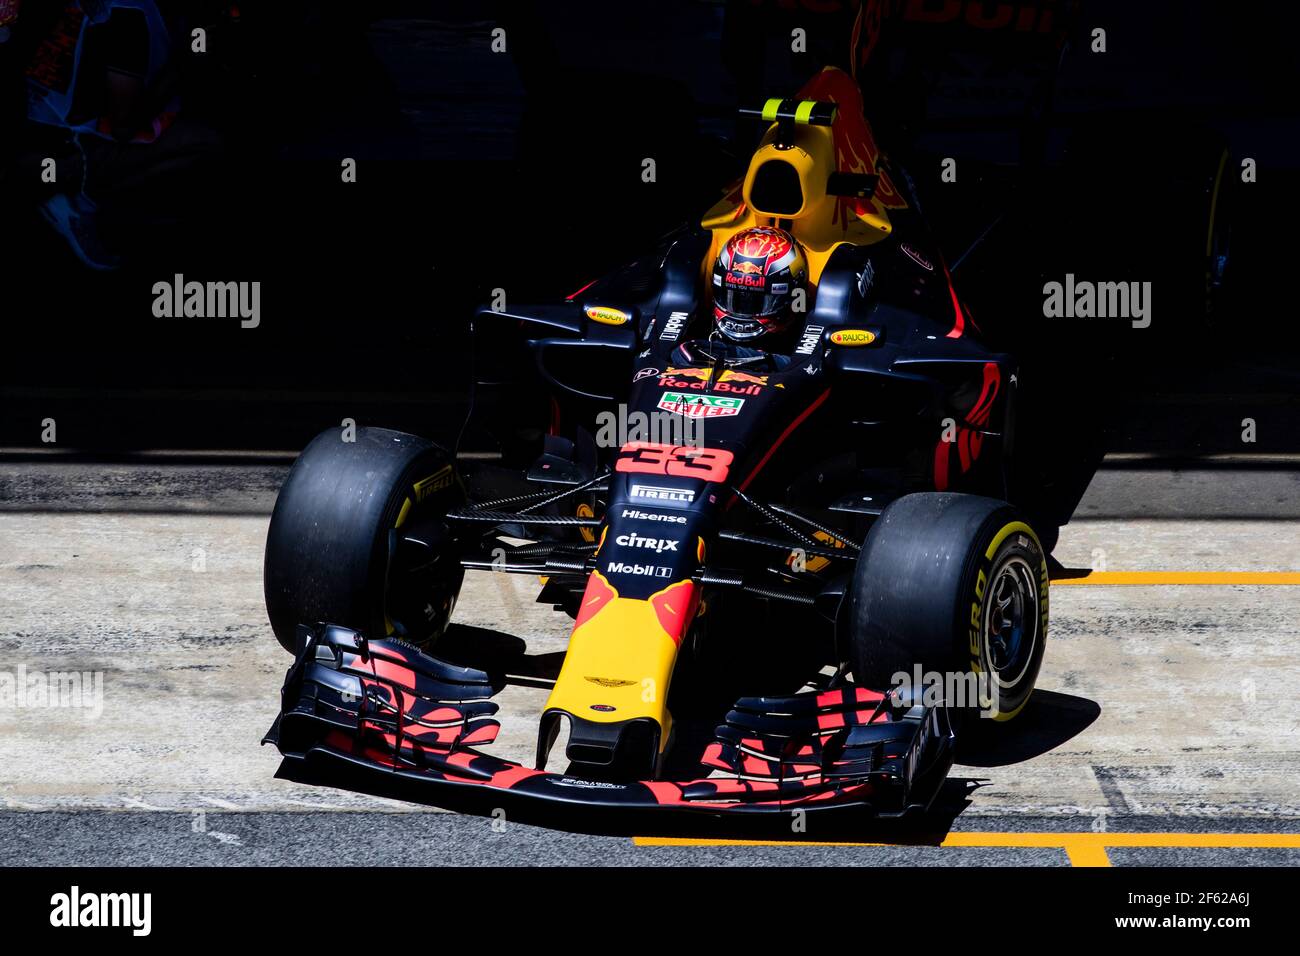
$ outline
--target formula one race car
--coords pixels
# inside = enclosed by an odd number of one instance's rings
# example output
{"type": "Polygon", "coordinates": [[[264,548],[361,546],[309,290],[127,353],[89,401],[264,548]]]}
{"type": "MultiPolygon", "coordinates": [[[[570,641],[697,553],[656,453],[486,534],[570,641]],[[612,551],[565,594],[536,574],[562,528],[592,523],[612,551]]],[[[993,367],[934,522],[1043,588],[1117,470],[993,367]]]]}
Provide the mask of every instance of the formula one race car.
{"type": "MultiPolygon", "coordinates": [[[[1031,695],[1043,655],[1048,611],[1047,556],[1028,520],[1007,500],[1013,483],[1016,362],[985,348],[916,212],[906,177],[879,154],[852,78],[828,67],[792,99],[748,111],[768,127],[744,177],[696,227],[673,234],[656,254],[551,306],[481,308],[474,325],[497,348],[517,334],[549,392],[552,418],[538,457],[506,487],[421,437],[373,428],[321,433],[301,455],[280,492],[267,538],[265,596],[276,637],[295,656],[270,735],[295,773],[317,780],[344,769],[445,803],[468,791],[490,792],[489,808],[514,800],[593,808],[756,812],[855,806],[888,816],[930,806],[952,763],[956,735],[976,714],[1004,722],[1020,713],[1031,695]],[[439,660],[435,643],[448,624],[466,569],[542,576],[540,600],[575,617],[569,646],[540,719],[534,768],[503,760],[478,749],[496,738],[492,674],[439,660]],[[709,268],[736,234],[775,226],[794,237],[806,262],[808,299],[796,325],[759,349],[717,331],[724,288],[709,268]],[[706,702],[778,645],[805,648],[810,667],[785,672],[710,712],[706,702]],[[561,727],[567,726],[567,771],[545,769],[561,727]],[[703,713],[711,731],[696,741],[682,728],[703,713]]],[[[790,252],[776,240],[757,260],[790,252]]]]}

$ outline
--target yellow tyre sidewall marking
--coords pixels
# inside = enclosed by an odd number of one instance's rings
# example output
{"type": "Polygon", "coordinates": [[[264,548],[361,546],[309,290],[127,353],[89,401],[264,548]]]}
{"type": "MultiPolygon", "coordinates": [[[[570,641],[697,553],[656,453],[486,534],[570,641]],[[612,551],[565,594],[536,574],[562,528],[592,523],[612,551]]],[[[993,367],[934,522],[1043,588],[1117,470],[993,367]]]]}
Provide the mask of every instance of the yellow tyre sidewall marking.
{"type": "MultiPolygon", "coordinates": [[[[1032,540],[1040,555],[1039,582],[1040,619],[1038,637],[1039,642],[1045,642],[1047,633],[1049,577],[1045,556],[1037,535],[1030,526],[1021,521],[1013,521],[1004,525],[993,538],[983,555],[989,570],[981,567],[977,575],[974,595],[971,604],[970,625],[976,631],[971,636],[977,643],[972,642],[968,648],[971,652],[971,667],[977,674],[982,672],[981,661],[984,644],[983,623],[983,605],[994,556],[1001,545],[1012,535],[1018,533],[1026,535],[1032,540]]],[[[1022,710],[1032,696],[1032,691],[1018,706],[1008,711],[998,710],[991,718],[996,722],[1006,722],[1015,718],[1022,710]]]]}

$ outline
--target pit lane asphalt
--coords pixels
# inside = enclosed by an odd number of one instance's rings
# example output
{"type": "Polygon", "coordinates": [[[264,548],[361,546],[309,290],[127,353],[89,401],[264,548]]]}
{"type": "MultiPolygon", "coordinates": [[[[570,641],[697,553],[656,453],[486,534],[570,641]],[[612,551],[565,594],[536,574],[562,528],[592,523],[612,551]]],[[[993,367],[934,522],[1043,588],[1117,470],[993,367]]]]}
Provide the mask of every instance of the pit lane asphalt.
{"type": "MultiPolygon", "coordinates": [[[[774,835],[802,842],[868,843],[898,839],[904,846],[796,845],[710,844],[722,831],[690,834],[687,842],[658,845],[626,835],[598,836],[433,812],[410,804],[274,779],[279,756],[255,743],[270,723],[287,658],[270,635],[261,604],[261,550],[269,508],[286,465],[278,460],[194,459],[111,465],[32,458],[0,462],[0,646],[8,669],[103,671],[103,713],[97,718],[69,709],[0,708],[0,863],[377,863],[717,865],[867,863],[1063,865],[1088,861],[1090,846],[1023,834],[1085,833],[1113,865],[1300,863],[1300,707],[1294,688],[1300,587],[1283,585],[1060,586],[1052,589],[1052,630],[1036,711],[1014,742],[955,768],[952,833],[829,832],[810,817],[808,833],[774,835]],[[1186,834],[1277,834],[1244,840],[1260,846],[1199,846],[1186,834]],[[1136,846],[1128,833],[1180,833],[1164,845],[1136,846]]],[[[1300,568],[1300,471],[1295,460],[1255,460],[1172,471],[1134,460],[1118,461],[1100,472],[1056,552],[1064,567],[1132,571],[1293,571],[1300,568]]],[[[454,641],[491,649],[513,677],[501,695],[503,728],[495,753],[527,760],[546,681],[564,648],[568,619],[532,603],[531,579],[471,574],[461,603],[454,641]]]]}
{"type": "MultiPolygon", "coordinates": [[[[1043,835],[1060,834],[1064,844],[1080,821],[1055,817],[1011,816],[980,818],[980,829],[962,828],[947,839],[993,846],[812,844],[813,833],[794,845],[679,843],[655,846],[646,839],[573,833],[513,823],[494,829],[491,819],[432,812],[241,812],[235,811],[145,812],[84,810],[40,812],[0,812],[0,865],[318,865],[343,866],[434,865],[457,866],[826,866],[830,865],[999,866],[1069,866],[1071,861],[1064,848],[1009,846],[1028,832],[1040,843],[1043,835]]],[[[1288,822],[1291,848],[1109,847],[1109,862],[1116,866],[1295,865],[1300,829],[1288,822]]],[[[1278,842],[1276,821],[1221,819],[1180,820],[1179,834],[1212,835],[1211,841],[1227,840],[1222,834],[1257,834],[1263,825],[1270,835],[1258,842],[1278,842]]],[[[1126,832],[1108,837],[1118,842],[1165,829],[1170,822],[1164,817],[1132,817],[1124,821],[1126,832]]]]}

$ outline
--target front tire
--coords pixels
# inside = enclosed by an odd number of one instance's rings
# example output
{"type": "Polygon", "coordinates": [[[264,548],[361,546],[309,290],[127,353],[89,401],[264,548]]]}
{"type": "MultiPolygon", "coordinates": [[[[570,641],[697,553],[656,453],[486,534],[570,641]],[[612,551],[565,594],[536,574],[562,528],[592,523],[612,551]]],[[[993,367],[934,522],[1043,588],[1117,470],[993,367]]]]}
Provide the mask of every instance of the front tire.
{"type": "Polygon", "coordinates": [[[444,631],[464,576],[443,516],[464,501],[464,495],[448,452],[423,438],[386,429],[357,428],[353,437],[336,428],[320,433],[299,456],[279,493],[269,527],[264,565],[264,589],[268,615],[277,639],[288,651],[296,652],[298,625],[328,622],[357,630],[369,637],[397,636],[416,644],[429,644],[444,631]]]}
{"type": "Polygon", "coordinates": [[[1012,506],[998,500],[965,494],[921,493],[904,496],[889,505],[869,531],[851,583],[846,610],[847,652],[856,682],[878,690],[900,684],[899,674],[914,684],[918,665],[926,685],[938,678],[948,704],[1002,721],[1013,719],[1023,708],[1032,693],[1043,657],[1048,621],[1048,573],[1045,554],[1035,533],[1012,506]],[[975,682],[979,699],[953,700],[952,688],[970,688],[968,674],[985,675],[975,682]]]}

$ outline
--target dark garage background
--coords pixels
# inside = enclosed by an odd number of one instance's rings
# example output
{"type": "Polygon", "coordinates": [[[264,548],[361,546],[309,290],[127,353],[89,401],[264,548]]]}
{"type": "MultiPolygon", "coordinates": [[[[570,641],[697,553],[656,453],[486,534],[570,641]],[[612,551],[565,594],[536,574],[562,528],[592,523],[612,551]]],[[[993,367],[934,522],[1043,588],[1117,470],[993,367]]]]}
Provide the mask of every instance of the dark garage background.
{"type": "MultiPolygon", "coordinates": [[[[177,175],[149,178],[129,196],[106,191],[112,238],[127,260],[116,273],[84,270],[37,215],[42,194],[21,165],[22,124],[14,110],[15,63],[6,63],[7,112],[0,140],[0,443],[11,455],[41,452],[41,420],[57,420],[59,452],[105,457],[158,449],[293,450],[344,416],[451,439],[466,410],[468,316],[497,286],[515,302],[557,298],[634,256],[679,222],[699,215],[743,164],[757,131],[732,119],[737,103],[786,92],[840,49],[853,2],[512,3],[412,2],[280,3],[193,4],[191,18],[211,26],[209,53],[184,62],[185,116],[211,132],[213,146],[177,175]],[[151,287],[178,272],[190,279],[262,282],[262,326],[245,331],[236,322],[153,318],[151,287]],[[789,53],[791,24],[809,28],[811,52],[789,53]],[[341,157],[358,160],[358,182],[340,183],[341,157]],[[656,158],[657,182],[641,182],[641,158],[656,158]],[[506,29],[507,53],[492,52],[492,29],[506,29]]],[[[950,262],[996,223],[959,278],[978,314],[1023,313],[1040,291],[1041,252],[1141,280],[1141,263],[1178,255],[1158,193],[1219,143],[1258,162],[1259,182],[1234,191],[1231,305],[1213,318],[1157,312],[1161,335],[1090,345],[1088,328],[1034,329],[1036,352],[1069,368],[1070,407],[1106,408],[1107,448],[1179,458],[1240,450],[1240,418],[1259,420],[1257,451],[1296,451],[1297,343],[1288,228],[1300,200],[1294,45],[1300,18],[1291,5],[1267,3],[977,3],[920,0],[886,5],[907,22],[890,36],[868,104],[887,148],[907,161],[950,262]],[[1072,26],[1064,57],[1038,39],[991,27],[1006,7],[1038,7],[1072,26]],[[960,182],[945,193],[937,185],[937,158],[959,156],[960,182]],[[1051,110],[1035,112],[1034,92],[1059,62],[1051,110]],[[1108,53],[1089,54],[1086,40],[1094,25],[1107,29],[1108,53]],[[1103,215],[1106,225],[1080,231],[1065,224],[1103,215]]],[[[474,433],[469,443],[490,451],[492,438],[474,433]]]]}

